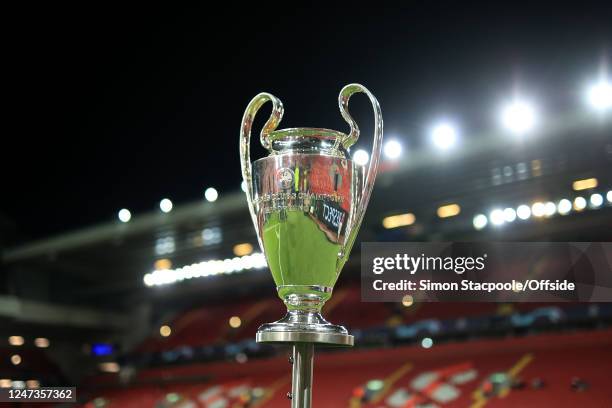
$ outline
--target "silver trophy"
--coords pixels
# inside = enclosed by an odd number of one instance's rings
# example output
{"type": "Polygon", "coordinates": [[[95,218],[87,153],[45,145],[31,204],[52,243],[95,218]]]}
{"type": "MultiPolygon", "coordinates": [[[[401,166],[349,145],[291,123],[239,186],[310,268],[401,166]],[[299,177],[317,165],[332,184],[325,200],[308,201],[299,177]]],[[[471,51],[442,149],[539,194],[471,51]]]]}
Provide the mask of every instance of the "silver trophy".
{"type": "Polygon", "coordinates": [[[283,106],[280,100],[268,93],[260,93],[251,100],[243,116],[240,137],[240,154],[242,171],[250,213],[256,230],[259,243],[265,255],[280,297],[287,307],[287,315],[278,321],[262,325],[257,331],[256,342],[275,343],[288,343],[293,345],[293,374],[291,398],[293,408],[311,407],[314,344],[341,346],[353,346],[354,339],[343,326],[330,323],[322,317],[321,310],[325,302],[331,297],[333,288],[342,269],[347,260],[361,224],[376,177],[382,144],[383,124],[380,107],[375,97],[363,85],[351,84],[344,87],[339,94],[339,107],[342,116],[351,127],[348,134],[333,130],[317,128],[293,128],[276,130],[283,114],[283,106]],[[375,126],[372,154],[368,168],[354,164],[348,150],[359,138],[359,128],[347,110],[350,96],[360,92],[366,94],[373,105],[375,126]],[[261,143],[270,155],[250,163],[250,138],[253,121],[259,109],[269,100],[272,104],[272,112],[260,135],[261,143]]]}

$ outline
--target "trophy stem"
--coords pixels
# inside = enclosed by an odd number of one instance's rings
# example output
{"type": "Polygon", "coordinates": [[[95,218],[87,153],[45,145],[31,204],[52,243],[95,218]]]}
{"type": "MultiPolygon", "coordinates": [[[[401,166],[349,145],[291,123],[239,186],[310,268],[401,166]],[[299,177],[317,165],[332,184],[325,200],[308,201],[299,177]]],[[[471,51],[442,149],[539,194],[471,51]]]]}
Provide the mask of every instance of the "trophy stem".
{"type": "Polygon", "coordinates": [[[314,343],[295,343],[293,346],[293,354],[292,363],[293,363],[292,374],[291,408],[311,408],[312,404],[313,365],[314,351],[314,343]]]}

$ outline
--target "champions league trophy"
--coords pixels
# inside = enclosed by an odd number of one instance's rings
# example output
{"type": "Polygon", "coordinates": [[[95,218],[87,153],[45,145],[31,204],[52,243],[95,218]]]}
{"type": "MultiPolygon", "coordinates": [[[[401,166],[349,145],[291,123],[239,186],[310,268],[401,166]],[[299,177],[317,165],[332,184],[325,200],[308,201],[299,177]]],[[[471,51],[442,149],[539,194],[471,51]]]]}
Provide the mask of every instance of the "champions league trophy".
{"type": "Polygon", "coordinates": [[[293,128],[276,130],[283,114],[283,106],[280,100],[268,93],[260,93],[251,100],[243,116],[240,137],[240,150],[242,173],[245,184],[249,208],[261,248],[264,252],[280,297],[288,308],[286,316],[275,322],[262,325],[257,331],[256,340],[263,343],[287,343],[293,346],[291,406],[295,408],[311,407],[313,357],[315,344],[352,347],[354,340],[343,326],[331,324],[321,316],[321,309],[332,294],[332,290],[352,248],[367,206],[377,172],[382,143],[383,125],[379,102],[366,88],[358,84],[344,86],[339,95],[340,113],[350,126],[350,134],[327,129],[313,128],[293,128]],[[348,150],[359,138],[359,128],[347,110],[350,96],[359,92],[365,93],[373,104],[375,127],[372,155],[368,169],[357,165],[351,160],[348,150]],[[272,102],[272,113],[261,132],[261,143],[271,154],[252,163],[250,159],[250,136],[254,118],[259,109],[268,101],[272,102]]]}

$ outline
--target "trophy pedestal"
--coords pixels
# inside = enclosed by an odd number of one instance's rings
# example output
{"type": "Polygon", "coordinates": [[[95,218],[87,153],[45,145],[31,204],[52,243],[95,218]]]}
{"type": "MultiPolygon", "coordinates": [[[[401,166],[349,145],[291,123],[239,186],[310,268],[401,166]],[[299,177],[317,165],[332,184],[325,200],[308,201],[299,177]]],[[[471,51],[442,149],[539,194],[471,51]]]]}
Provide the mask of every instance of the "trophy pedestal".
{"type": "Polygon", "coordinates": [[[256,341],[262,343],[292,344],[292,356],[290,360],[292,364],[292,390],[289,395],[292,408],[310,408],[312,404],[312,393],[314,348],[315,344],[323,346],[330,346],[349,347],[354,345],[354,338],[343,326],[330,324],[317,312],[293,310],[288,312],[284,318],[276,322],[262,325],[258,330],[256,336],[256,341]]]}
{"type": "Polygon", "coordinates": [[[333,346],[342,346],[349,347],[354,345],[354,337],[342,326],[329,323],[318,312],[295,310],[287,312],[286,316],[275,322],[265,324],[259,327],[256,336],[256,341],[264,343],[309,343],[333,346]]]}

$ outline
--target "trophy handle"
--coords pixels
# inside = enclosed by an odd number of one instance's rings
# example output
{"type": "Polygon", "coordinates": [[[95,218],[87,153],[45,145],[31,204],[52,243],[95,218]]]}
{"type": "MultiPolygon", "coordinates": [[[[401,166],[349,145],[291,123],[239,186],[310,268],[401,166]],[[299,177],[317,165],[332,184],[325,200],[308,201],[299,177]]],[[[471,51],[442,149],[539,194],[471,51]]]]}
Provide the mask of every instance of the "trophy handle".
{"type": "Polygon", "coordinates": [[[343,147],[347,149],[351,146],[358,140],[360,132],[359,127],[350,114],[348,110],[349,99],[353,94],[361,92],[367,95],[373,107],[374,115],[374,134],[372,152],[369,165],[362,180],[360,191],[353,191],[355,202],[355,210],[351,211],[351,215],[347,226],[345,242],[339,254],[339,258],[342,263],[346,262],[355,240],[365,213],[374,184],[375,179],[377,174],[382,145],[383,131],[383,124],[382,115],[379,103],[373,94],[363,86],[359,84],[349,84],[342,88],[339,95],[339,107],[342,116],[350,126],[350,132],[342,141],[343,147]]]}
{"type": "MultiPolygon", "coordinates": [[[[243,179],[246,185],[246,192],[249,209],[256,231],[258,231],[257,219],[254,206],[253,199],[252,166],[250,156],[250,142],[252,125],[255,117],[262,105],[271,100],[273,105],[270,117],[265,124],[260,134],[260,140],[263,147],[271,152],[271,142],[268,135],[275,130],[282,118],[284,111],[282,102],[274,96],[268,93],[260,93],[253,98],[249,103],[243,115],[239,141],[240,150],[241,166],[243,179]]],[[[258,240],[263,251],[261,239],[258,233],[258,240]]]]}

